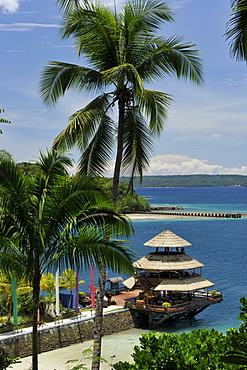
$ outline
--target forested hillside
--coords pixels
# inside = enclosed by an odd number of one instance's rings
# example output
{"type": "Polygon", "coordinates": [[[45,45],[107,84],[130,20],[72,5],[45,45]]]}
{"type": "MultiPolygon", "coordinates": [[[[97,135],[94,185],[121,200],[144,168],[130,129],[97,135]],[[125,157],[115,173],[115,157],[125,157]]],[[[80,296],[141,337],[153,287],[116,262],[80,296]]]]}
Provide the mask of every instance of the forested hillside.
{"type": "MultiPolygon", "coordinates": [[[[245,187],[247,186],[247,176],[235,175],[169,175],[165,176],[144,176],[143,180],[141,185],[138,178],[134,178],[134,186],[137,187],[234,187],[238,186],[245,187]]],[[[129,181],[127,177],[122,177],[121,181],[125,182],[129,181]]]]}

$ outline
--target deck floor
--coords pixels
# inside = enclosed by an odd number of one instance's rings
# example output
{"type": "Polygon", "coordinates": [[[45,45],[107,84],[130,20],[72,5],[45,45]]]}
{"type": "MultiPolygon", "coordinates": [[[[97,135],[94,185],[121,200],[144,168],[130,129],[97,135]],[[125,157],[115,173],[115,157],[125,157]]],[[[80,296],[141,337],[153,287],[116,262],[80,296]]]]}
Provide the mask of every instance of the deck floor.
{"type": "Polygon", "coordinates": [[[143,290],[137,289],[130,291],[120,291],[118,294],[112,295],[111,301],[115,301],[117,306],[124,306],[126,301],[132,299],[136,297],[138,297],[139,293],[143,290]]]}

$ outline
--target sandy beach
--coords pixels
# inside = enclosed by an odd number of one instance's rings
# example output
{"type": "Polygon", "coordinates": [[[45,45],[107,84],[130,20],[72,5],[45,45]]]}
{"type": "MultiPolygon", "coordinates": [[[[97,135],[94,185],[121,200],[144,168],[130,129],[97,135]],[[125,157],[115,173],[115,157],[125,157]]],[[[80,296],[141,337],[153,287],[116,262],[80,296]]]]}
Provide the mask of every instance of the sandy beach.
{"type": "MultiPolygon", "coordinates": [[[[131,220],[158,220],[177,219],[223,219],[227,217],[204,216],[187,215],[173,214],[168,214],[148,213],[143,213],[145,214],[139,213],[134,213],[132,214],[127,214],[126,216],[131,220]]],[[[247,214],[241,214],[241,217],[247,217],[247,214]]],[[[215,212],[212,214],[216,214],[221,212],[215,212]]],[[[235,213],[231,213],[229,214],[233,214],[235,213]]]]}

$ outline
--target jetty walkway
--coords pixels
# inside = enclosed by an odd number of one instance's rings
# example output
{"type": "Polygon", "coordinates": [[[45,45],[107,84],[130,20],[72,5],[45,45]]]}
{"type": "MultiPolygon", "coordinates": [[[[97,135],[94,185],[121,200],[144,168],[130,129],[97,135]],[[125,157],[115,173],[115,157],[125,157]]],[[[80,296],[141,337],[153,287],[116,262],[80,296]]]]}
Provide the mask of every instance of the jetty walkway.
{"type": "Polygon", "coordinates": [[[241,218],[243,214],[239,213],[224,213],[216,212],[218,213],[206,212],[195,212],[167,211],[155,211],[151,210],[149,211],[140,211],[135,213],[137,213],[151,215],[149,214],[165,215],[178,216],[199,217],[203,217],[222,218],[241,218]]]}

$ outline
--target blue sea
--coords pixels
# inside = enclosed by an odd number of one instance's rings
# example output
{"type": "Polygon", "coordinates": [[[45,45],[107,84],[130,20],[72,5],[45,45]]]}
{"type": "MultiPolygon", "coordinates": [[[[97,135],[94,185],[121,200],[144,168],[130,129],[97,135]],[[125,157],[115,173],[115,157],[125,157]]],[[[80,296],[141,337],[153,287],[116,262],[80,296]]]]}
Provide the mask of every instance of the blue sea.
{"type": "MultiPolygon", "coordinates": [[[[160,220],[133,221],[136,235],[130,239],[141,257],[150,252],[150,248],[142,244],[167,228],[193,244],[185,252],[205,264],[201,274],[209,280],[215,283],[215,289],[223,293],[223,302],[210,307],[192,319],[178,321],[165,329],[168,331],[177,332],[190,330],[194,328],[214,328],[224,333],[228,328],[239,326],[240,322],[237,318],[240,304],[239,298],[247,295],[247,216],[240,219],[199,219],[182,219],[160,220]]],[[[151,205],[160,206],[178,206],[183,207],[184,211],[209,212],[229,212],[247,214],[247,188],[135,188],[139,195],[146,196],[151,205]]]]}
{"type": "MultiPolygon", "coordinates": [[[[197,259],[205,265],[202,270],[202,275],[215,284],[214,289],[223,293],[223,302],[210,307],[194,318],[182,320],[166,326],[161,329],[171,332],[189,331],[196,328],[214,328],[223,332],[232,327],[239,327],[240,321],[236,318],[239,314],[240,297],[247,296],[247,216],[240,218],[225,219],[215,218],[182,219],[133,221],[135,235],[129,239],[138,254],[142,256],[150,252],[150,248],[142,245],[147,241],[167,228],[190,242],[192,246],[186,248],[186,253],[197,259]]],[[[142,196],[146,196],[151,205],[162,206],[178,206],[183,207],[185,211],[229,212],[247,214],[247,188],[135,188],[136,192],[142,196]]],[[[109,272],[109,277],[117,275],[109,272]]]]}

